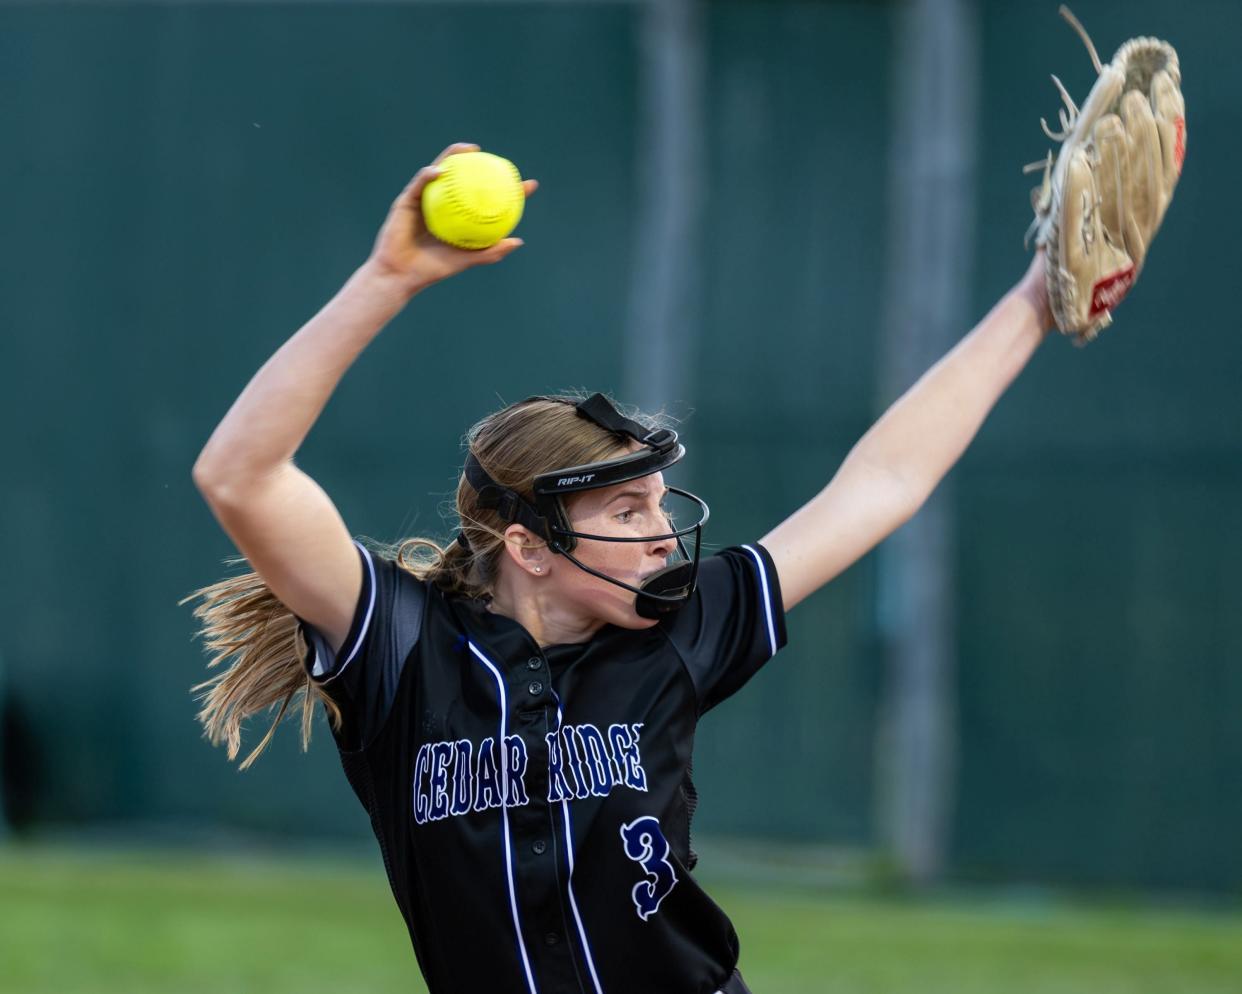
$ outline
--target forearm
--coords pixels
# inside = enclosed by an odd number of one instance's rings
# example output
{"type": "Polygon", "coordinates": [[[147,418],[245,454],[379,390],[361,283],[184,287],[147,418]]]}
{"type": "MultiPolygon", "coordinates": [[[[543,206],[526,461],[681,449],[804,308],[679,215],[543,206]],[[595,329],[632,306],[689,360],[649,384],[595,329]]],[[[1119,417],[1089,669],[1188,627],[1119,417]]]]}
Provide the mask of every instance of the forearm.
{"type": "Polygon", "coordinates": [[[1037,284],[1029,276],[1007,293],[974,329],[917,381],[879,420],[856,445],[850,459],[863,461],[898,480],[915,508],[921,504],[960,457],[999,398],[1030,359],[1051,328],[1041,282],[1037,284]]]}
{"type": "Polygon", "coordinates": [[[407,283],[382,274],[368,263],[357,270],[328,304],[290,338],[254,376],[212,434],[196,463],[193,474],[200,486],[233,485],[262,478],[291,460],[349,366],[412,296],[407,283]]]}

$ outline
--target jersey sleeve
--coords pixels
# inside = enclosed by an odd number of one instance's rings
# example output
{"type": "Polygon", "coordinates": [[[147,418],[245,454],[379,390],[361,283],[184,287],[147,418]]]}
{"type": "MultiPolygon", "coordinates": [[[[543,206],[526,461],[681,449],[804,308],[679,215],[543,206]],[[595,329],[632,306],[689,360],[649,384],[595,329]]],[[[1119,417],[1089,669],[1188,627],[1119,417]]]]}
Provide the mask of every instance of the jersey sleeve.
{"type": "Polygon", "coordinates": [[[342,729],[333,732],[340,748],[352,751],[367,747],[388,718],[406,661],[419,639],[427,596],[425,584],[391,560],[374,555],[359,543],[354,543],[362,559],[363,582],[351,626],[339,651],[334,653],[327,639],[306,620],[297,619],[308,648],[302,664],[308,674],[342,710],[342,729]]]}
{"type": "Polygon", "coordinates": [[[719,704],[741,688],[786,642],[784,611],[776,570],[768,551],[757,543],[728,548],[700,562],[697,587],[689,602],[668,622],[667,634],[686,666],[698,695],[700,714],[719,704]]]}

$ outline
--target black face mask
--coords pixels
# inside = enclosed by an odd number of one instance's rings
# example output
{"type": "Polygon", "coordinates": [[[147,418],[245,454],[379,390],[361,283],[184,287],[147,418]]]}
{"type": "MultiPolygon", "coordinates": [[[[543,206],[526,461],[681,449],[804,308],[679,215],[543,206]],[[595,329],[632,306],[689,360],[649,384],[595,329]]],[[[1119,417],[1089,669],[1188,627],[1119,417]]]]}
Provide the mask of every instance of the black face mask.
{"type": "Polygon", "coordinates": [[[687,491],[669,487],[668,496],[688,503],[695,523],[679,528],[671,523],[666,533],[632,538],[589,534],[573,531],[562,499],[565,495],[612,486],[660,471],[684,458],[685,450],[674,431],[666,428],[651,430],[620,414],[601,393],[575,404],[577,414],[610,431],[638,442],[644,449],[617,459],[560,469],[537,476],[532,483],[535,497],[533,504],[514,491],[495,482],[472,454],[468,453],[464,471],[468,482],[477,491],[481,508],[494,509],[506,523],[519,523],[545,540],[553,552],[564,556],[583,571],[636,594],[636,614],[653,619],[683,606],[694,592],[699,564],[702,528],[710,516],[707,503],[687,491]],[[649,542],[675,539],[678,555],[636,587],[583,564],[573,553],[579,539],[614,542],[649,542]],[[682,537],[693,534],[693,553],[688,552],[682,537]]]}

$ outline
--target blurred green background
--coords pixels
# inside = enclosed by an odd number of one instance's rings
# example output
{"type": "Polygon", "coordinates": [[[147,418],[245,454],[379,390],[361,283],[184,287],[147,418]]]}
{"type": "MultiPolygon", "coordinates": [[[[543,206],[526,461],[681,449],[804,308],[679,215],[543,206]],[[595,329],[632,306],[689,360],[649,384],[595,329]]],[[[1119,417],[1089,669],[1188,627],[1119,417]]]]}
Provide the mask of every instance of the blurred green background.
{"type": "MultiPolygon", "coordinates": [[[[5,455],[0,520],[9,563],[0,588],[1,795],[12,842],[0,858],[0,990],[412,989],[416,971],[376,860],[323,869],[323,859],[233,861],[232,841],[279,852],[290,839],[367,853],[369,825],[341,776],[323,723],[307,757],[291,725],[242,777],[199,738],[189,686],[205,673],[182,595],[219,576],[231,548],[189,480],[195,454],[251,374],[362,262],[390,201],[414,171],[452,140],[476,140],[542,181],[519,230],[528,245],[502,266],[469,274],[418,297],[351,370],[299,456],[359,535],[449,534],[442,510],[461,462],[461,432],[500,403],[567,386],[602,390],[682,416],[691,456],[677,481],[709,499],[713,547],[753,540],[814,494],[893,394],[885,334],[903,280],[901,175],[940,169],[934,146],[908,148],[910,25],[948,5],[970,57],[954,60],[971,152],[958,178],[962,248],[939,259],[939,280],[961,296],[960,335],[1022,274],[1030,179],[1019,170],[1048,147],[1037,122],[1057,109],[1050,71],[1083,99],[1094,76],[1086,53],[1050,3],[568,2],[0,3],[0,185],[4,190],[0,355],[5,455]],[[677,282],[653,351],[645,337],[662,277],[677,282]],[[289,931],[273,964],[270,929],[289,931]]],[[[1242,4],[1079,1],[1073,6],[1105,58],[1132,33],[1169,38],[1182,56],[1189,131],[1187,168],[1143,279],[1100,341],[1084,351],[1051,341],[997,407],[942,495],[945,590],[941,713],[954,745],[939,777],[934,888],[911,906],[869,892],[910,876],[887,821],[885,712],[895,643],[920,631],[891,606],[893,564],[873,554],[790,615],[790,648],[703,724],[696,749],[697,833],[750,869],[718,873],[757,991],[1242,991],[1242,723],[1242,411],[1236,386],[1242,342],[1228,304],[1238,212],[1225,172],[1239,148],[1242,93],[1225,40],[1242,32],[1242,4]],[[783,887],[769,859],[813,867],[822,852],[845,853],[849,869],[812,888],[783,887]],[[1015,887],[1092,896],[1085,907],[1048,896],[1008,903],[1015,887]],[[1147,904],[1174,896],[1198,909],[1166,913],[1147,904]]]]}

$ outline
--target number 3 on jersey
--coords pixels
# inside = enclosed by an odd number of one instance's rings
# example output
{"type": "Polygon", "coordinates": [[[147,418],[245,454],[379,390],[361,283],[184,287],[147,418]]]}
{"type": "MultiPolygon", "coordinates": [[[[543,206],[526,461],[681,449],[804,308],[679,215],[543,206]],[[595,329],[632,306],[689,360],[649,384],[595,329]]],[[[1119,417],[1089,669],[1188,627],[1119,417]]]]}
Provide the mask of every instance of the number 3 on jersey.
{"type": "Polygon", "coordinates": [[[626,856],[639,864],[648,876],[647,880],[639,883],[632,889],[632,895],[639,917],[645,921],[658,910],[660,903],[672,890],[678,879],[674,868],[668,859],[670,847],[661,830],[657,818],[645,816],[621,826],[620,831],[626,856]]]}

